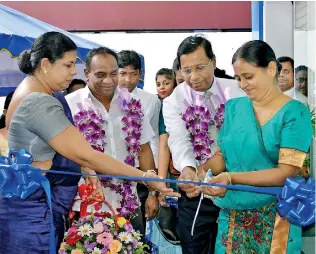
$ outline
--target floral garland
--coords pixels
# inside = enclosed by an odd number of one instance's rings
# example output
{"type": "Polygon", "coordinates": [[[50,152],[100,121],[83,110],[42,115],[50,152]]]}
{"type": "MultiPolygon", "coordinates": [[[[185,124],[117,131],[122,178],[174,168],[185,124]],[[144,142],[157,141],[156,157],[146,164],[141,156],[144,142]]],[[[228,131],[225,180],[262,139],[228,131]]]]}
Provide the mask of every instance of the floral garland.
{"type": "Polygon", "coordinates": [[[186,100],[185,103],[187,106],[183,115],[182,116],[182,120],[184,120],[186,128],[190,134],[191,139],[193,147],[195,158],[200,166],[203,164],[211,157],[211,146],[214,142],[209,133],[209,126],[214,125],[219,130],[223,124],[224,118],[225,104],[223,103],[219,105],[215,113],[213,119],[211,112],[205,104],[203,100],[203,96],[195,93],[190,87],[190,91],[191,97],[193,97],[192,103],[190,105],[186,100]]]}
{"type": "MultiPolygon", "coordinates": [[[[134,167],[139,156],[140,146],[141,146],[140,141],[142,126],[142,120],[144,115],[142,110],[142,106],[139,100],[132,98],[131,97],[127,89],[119,89],[120,108],[126,114],[122,119],[124,126],[122,129],[127,135],[125,139],[127,148],[129,154],[124,161],[127,164],[134,167]]],[[[75,125],[81,133],[83,133],[87,140],[95,150],[104,152],[106,144],[105,141],[105,130],[103,136],[96,135],[104,122],[102,115],[97,112],[94,112],[90,106],[88,110],[83,110],[83,106],[81,109],[74,117],[75,125]],[[88,131],[85,125],[92,126],[88,131]],[[101,142],[102,146],[98,146],[101,142]],[[91,117],[95,115],[98,117],[91,117]]],[[[121,216],[132,218],[136,216],[136,212],[139,207],[138,199],[136,193],[132,193],[132,182],[124,180],[119,182],[118,184],[112,182],[112,178],[101,178],[101,185],[105,188],[109,188],[114,192],[122,197],[120,204],[120,208],[115,209],[121,216]]]]}
{"type": "MultiPolygon", "coordinates": [[[[141,146],[140,142],[142,127],[142,122],[144,114],[142,110],[142,106],[139,99],[137,100],[131,97],[127,89],[120,89],[119,93],[120,105],[121,110],[126,114],[122,119],[124,126],[122,129],[127,135],[125,139],[126,143],[126,147],[129,154],[124,161],[127,164],[134,167],[137,159],[139,158],[139,154],[141,146]]],[[[139,208],[139,204],[138,199],[136,193],[133,193],[131,188],[133,184],[129,181],[124,180],[121,184],[117,185],[111,182],[111,179],[105,178],[101,179],[102,187],[109,187],[109,188],[122,196],[122,199],[120,203],[121,208],[117,208],[117,212],[122,216],[130,216],[130,218],[135,217],[137,209],[139,208]]]]}
{"type": "Polygon", "coordinates": [[[95,111],[92,107],[88,100],[84,107],[81,103],[77,104],[80,110],[75,114],[73,118],[75,127],[84,135],[86,139],[92,147],[94,149],[101,152],[104,152],[106,144],[105,140],[106,138],[106,134],[103,125],[106,121],[102,118],[102,114],[98,111],[95,111]]]}

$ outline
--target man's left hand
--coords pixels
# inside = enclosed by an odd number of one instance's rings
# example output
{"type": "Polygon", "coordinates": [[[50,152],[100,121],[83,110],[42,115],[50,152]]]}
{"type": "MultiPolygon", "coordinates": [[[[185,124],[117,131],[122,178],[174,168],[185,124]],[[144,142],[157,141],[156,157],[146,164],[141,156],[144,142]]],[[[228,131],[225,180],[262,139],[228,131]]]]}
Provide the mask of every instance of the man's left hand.
{"type": "Polygon", "coordinates": [[[159,207],[159,204],[157,196],[149,195],[146,201],[145,206],[145,213],[146,211],[145,217],[149,220],[153,219],[156,215],[158,211],[159,207]]]}

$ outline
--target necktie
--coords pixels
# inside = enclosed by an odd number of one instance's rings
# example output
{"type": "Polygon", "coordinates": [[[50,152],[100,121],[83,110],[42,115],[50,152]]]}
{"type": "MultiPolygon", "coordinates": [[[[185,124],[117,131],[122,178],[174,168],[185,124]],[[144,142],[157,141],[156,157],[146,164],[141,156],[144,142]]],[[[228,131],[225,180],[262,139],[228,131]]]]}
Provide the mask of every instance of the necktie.
{"type": "Polygon", "coordinates": [[[209,110],[212,116],[213,116],[214,112],[215,112],[215,108],[213,104],[211,99],[212,95],[213,94],[209,91],[206,91],[204,94],[204,99],[205,103],[209,110]]]}

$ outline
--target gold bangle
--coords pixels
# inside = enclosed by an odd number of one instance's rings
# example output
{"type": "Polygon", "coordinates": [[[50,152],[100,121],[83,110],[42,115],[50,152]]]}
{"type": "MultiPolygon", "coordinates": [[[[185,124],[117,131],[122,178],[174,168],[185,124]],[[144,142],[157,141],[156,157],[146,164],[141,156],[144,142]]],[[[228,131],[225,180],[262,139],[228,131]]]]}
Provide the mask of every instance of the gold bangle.
{"type": "MultiPolygon", "coordinates": [[[[143,173],[142,177],[146,178],[146,173],[148,172],[152,172],[156,174],[156,171],[154,170],[147,170],[147,171],[143,173]]],[[[147,185],[143,179],[142,184],[143,184],[148,188],[149,187],[148,184],[147,185]]]]}
{"type": "Polygon", "coordinates": [[[229,184],[232,184],[232,180],[231,175],[227,172],[223,172],[222,174],[226,175],[229,180],[229,184]]]}

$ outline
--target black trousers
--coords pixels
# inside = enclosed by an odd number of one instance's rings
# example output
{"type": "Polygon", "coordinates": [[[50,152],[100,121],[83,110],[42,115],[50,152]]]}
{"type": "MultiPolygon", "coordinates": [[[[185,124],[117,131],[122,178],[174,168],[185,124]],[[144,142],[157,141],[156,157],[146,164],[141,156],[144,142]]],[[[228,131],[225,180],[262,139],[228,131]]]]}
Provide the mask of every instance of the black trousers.
{"type": "Polygon", "coordinates": [[[219,208],[215,206],[211,200],[204,198],[202,201],[200,208],[199,213],[197,217],[194,229],[194,233],[191,237],[191,232],[192,226],[197,209],[200,198],[200,196],[191,199],[186,196],[184,192],[180,191],[181,197],[178,202],[178,230],[183,254],[213,254],[214,250],[218,226],[217,224],[217,220],[219,212],[219,208]]]}
{"type": "Polygon", "coordinates": [[[141,205],[141,206],[137,211],[137,216],[131,220],[131,223],[133,227],[135,230],[139,230],[142,235],[142,240],[144,241],[145,232],[146,228],[145,207],[145,203],[147,199],[148,195],[148,188],[142,184],[138,183],[137,186],[137,192],[141,205]]]}

